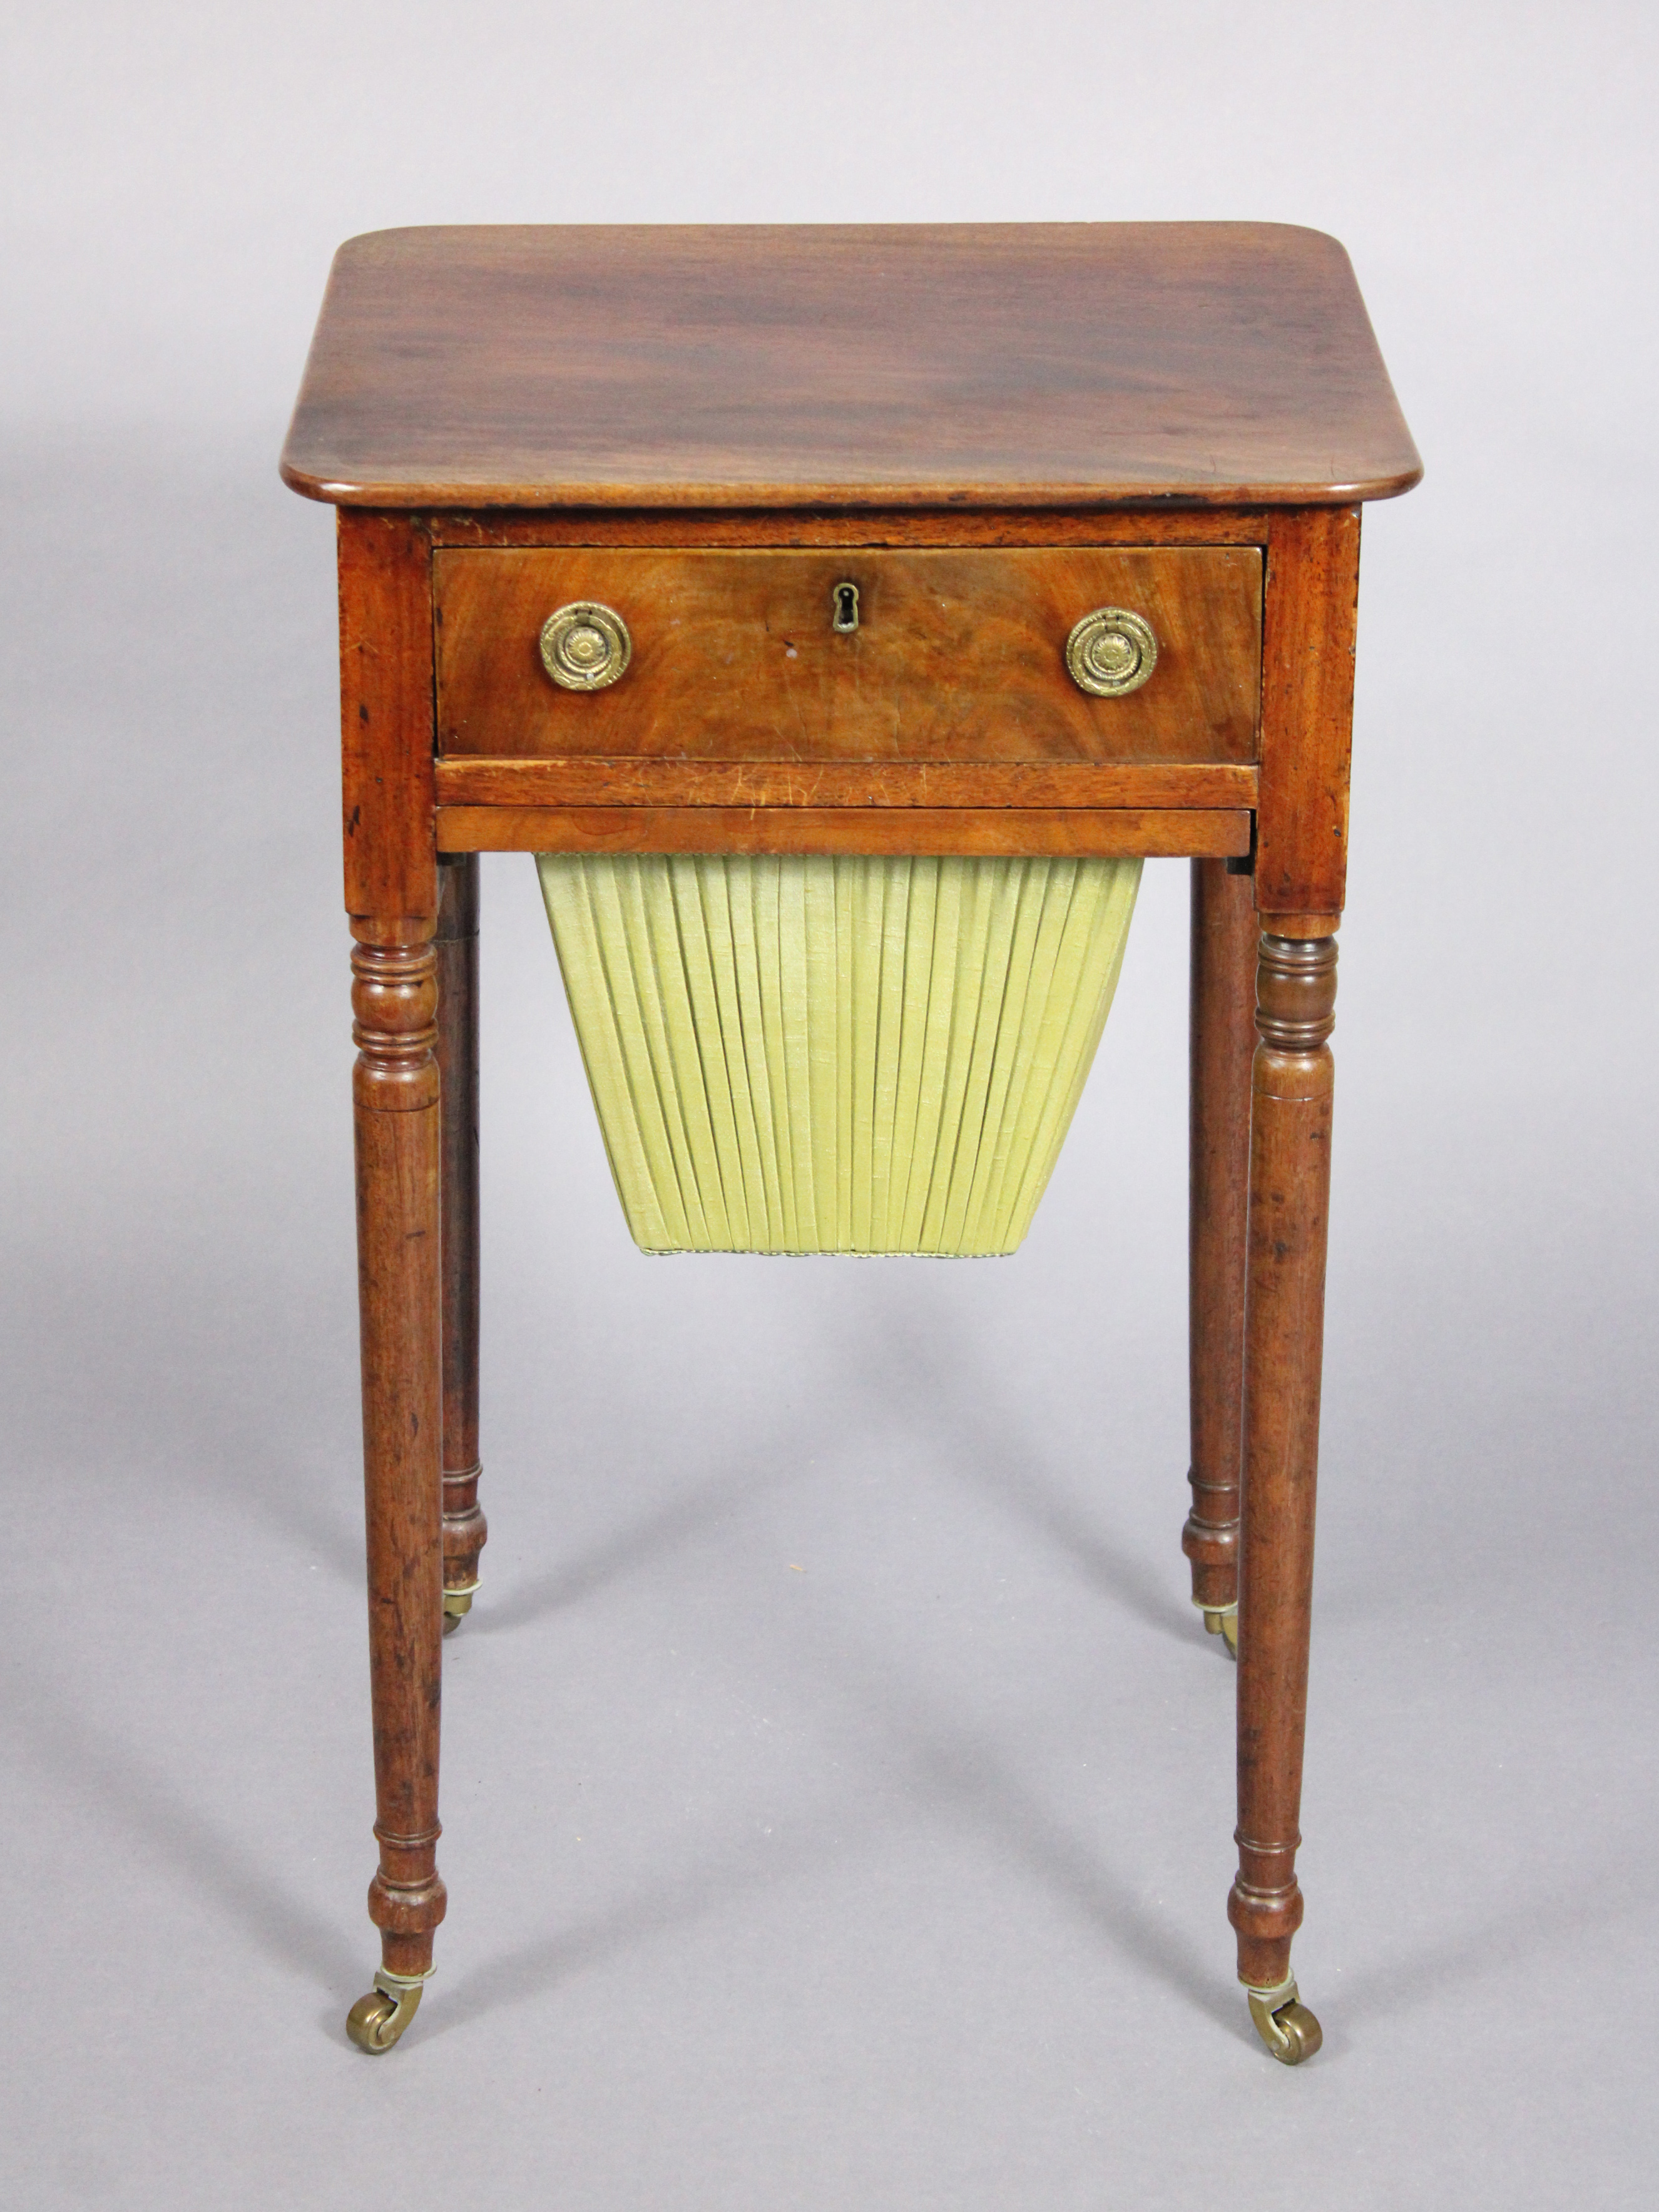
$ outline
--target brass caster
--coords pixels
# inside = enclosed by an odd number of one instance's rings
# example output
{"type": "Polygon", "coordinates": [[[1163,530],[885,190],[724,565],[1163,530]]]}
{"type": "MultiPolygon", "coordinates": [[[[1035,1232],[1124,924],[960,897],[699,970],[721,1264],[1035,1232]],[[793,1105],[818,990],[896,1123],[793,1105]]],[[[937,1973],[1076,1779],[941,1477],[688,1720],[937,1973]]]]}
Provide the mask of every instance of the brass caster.
{"type": "Polygon", "coordinates": [[[1245,1988],[1250,2013],[1255,2027],[1270,2054],[1285,2065],[1297,2065],[1320,2050],[1323,2033],[1314,2013],[1300,2002],[1294,1978],[1269,1990],[1245,1988]]]}
{"type": "Polygon", "coordinates": [[[364,2051],[375,2055],[390,2050],[399,2039],[418,2008],[424,1984],[430,1975],[410,1978],[393,1976],[382,1968],[375,1972],[374,1990],[356,2002],[348,2014],[346,2027],[349,2039],[364,2051]]]}
{"type": "Polygon", "coordinates": [[[477,1583],[455,1589],[446,1589],[443,1593],[443,1633],[447,1636],[452,1633],[471,1607],[477,1583]]]}
{"type": "Polygon", "coordinates": [[[1236,1604],[1224,1608],[1204,1609],[1203,1616],[1206,1632],[1219,1636],[1230,1657],[1237,1661],[1238,1639],[1237,1623],[1237,1608],[1236,1604]]]}

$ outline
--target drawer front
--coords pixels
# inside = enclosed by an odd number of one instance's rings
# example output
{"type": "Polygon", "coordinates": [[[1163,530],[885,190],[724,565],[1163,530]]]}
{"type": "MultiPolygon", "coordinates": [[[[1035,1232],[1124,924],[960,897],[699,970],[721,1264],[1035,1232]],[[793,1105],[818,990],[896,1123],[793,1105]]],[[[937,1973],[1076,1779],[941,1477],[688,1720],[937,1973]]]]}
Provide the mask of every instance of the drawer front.
{"type": "Polygon", "coordinates": [[[453,757],[948,763],[1250,762],[1257,757],[1262,556],[1254,546],[1177,549],[760,551],[597,550],[441,550],[434,555],[440,751],[453,757]],[[632,649],[623,674],[602,690],[564,690],[545,672],[539,644],[544,622],[562,606],[595,602],[621,617],[632,649]],[[1067,668],[1066,643],[1078,621],[1100,607],[1126,610],[1149,625],[1157,646],[1150,677],[1136,689],[1105,697],[1084,690],[1067,668]],[[857,628],[837,630],[848,609],[845,585],[857,587],[857,628]]]}

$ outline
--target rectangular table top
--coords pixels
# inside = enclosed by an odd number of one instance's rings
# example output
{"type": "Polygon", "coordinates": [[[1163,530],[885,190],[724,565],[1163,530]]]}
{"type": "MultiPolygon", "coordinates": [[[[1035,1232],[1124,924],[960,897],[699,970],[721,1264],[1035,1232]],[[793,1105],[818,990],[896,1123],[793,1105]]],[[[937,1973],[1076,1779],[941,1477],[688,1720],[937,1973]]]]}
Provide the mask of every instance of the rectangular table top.
{"type": "Polygon", "coordinates": [[[1344,249],[1323,233],[1273,223],[418,228],[366,234],[337,255],[282,465],[295,489],[332,503],[389,507],[823,507],[1341,504],[1405,491],[1421,473],[1344,249]]]}

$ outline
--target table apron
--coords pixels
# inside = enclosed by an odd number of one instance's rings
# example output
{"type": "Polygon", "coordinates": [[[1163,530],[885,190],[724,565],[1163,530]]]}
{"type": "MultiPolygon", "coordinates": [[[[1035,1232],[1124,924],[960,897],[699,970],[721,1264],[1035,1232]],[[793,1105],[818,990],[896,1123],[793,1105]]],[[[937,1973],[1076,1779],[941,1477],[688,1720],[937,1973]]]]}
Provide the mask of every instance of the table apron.
{"type": "Polygon", "coordinates": [[[1064,855],[1084,857],[1243,857],[1251,850],[1252,814],[1244,807],[1070,808],[871,806],[534,806],[441,805],[436,811],[436,847],[440,853],[521,850],[657,853],[950,854],[969,856],[1064,855]]]}

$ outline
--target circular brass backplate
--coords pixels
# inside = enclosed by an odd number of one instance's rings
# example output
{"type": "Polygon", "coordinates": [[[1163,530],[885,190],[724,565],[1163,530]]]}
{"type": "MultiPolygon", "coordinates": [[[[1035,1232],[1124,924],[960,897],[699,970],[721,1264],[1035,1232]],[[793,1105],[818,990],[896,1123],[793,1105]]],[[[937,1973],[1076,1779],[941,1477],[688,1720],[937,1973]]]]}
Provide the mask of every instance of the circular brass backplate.
{"type": "Polygon", "coordinates": [[[1120,608],[1099,608],[1081,618],[1070,632],[1066,648],[1066,666],[1073,679],[1084,691],[1097,696],[1121,696],[1139,688],[1149,680],[1158,659],[1157,641],[1150,624],[1139,614],[1120,608]]]}
{"type": "Polygon", "coordinates": [[[556,684],[569,690],[591,691],[613,684],[626,671],[631,657],[631,638],[624,621],[614,610],[598,603],[575,602],[560,608],[547,618],[539,635],[540,654],[547,673],[556,684]]]}

